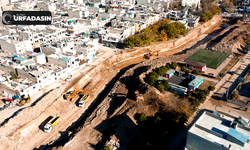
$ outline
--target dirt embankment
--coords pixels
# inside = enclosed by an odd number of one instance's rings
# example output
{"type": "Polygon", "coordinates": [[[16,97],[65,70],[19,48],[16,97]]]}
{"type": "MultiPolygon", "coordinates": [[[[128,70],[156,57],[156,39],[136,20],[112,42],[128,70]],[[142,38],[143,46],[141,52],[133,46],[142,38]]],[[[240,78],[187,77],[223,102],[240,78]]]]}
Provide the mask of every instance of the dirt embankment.
{"type": "Polygon", "coordinates": [[[245,39],[249,39],[250,35],[250,24],[246,24],[239,23],[229,27],[223,31],[222,30],[221,34],[215,37],[211,40],[211,42],[213,45],[212,49],[216,51],[218,51],[226,53],[230,53],[230,54],[242,52],[242,48],[246,46],[245,39]]]}
{"type": "MultiPolygon", "coordinates": [[[[145,47],[141,48],[137,48],[129,52],[121,52],[121,54],[116,55],[110,58],[104,63],[99,65],[84,76],[74,87],[76,89],[80,88],[87,83],[92,79],[92,85],[96,85],[91,87],[93,92],[92,98],[94,99],[98,94],[105,86],[106,83],[114,77],[116,73],[109,70],[108,67],[112,66],[115,64],[123,62],[127,60],[143,56],[146,53],[148,53],[149,49],[154,51],[158,50],[162,52],[163,51],[167,51],[180,46],[202,34],[210,30],[220,22],[220,16],[215,16],[212,20],[202,25],[200,25],[196,28],[189,32],[186,36],[179,39],[171,40],[167,42],[158,44],[159,45],[145,47]],[[105,76],[107,81],[103,81],[103,73],[110,76],[105,76]]],[[[57,100],[57,98],[62,96],[62,94],[65,90],[66,87],[63,86],[51,92],[33,106],[25,109],[21,111],[15,116],[2,126],[0,128],[0,142],[3,149],[15,143],[18,145],[18,140],[15,140],[20,136],[22,128],[32,124],[32,120],[40,121],[39,116],[47,111],[57,100]]],[[[65,107],[60,108],[60,107],[53,106],[53,110],[50,111],[56,111],[56,115],[61,115],[61,109],[65,109],[65,107]]],[[[25,145],[25,140],[24,142],[20,142],[25,145]]],[[[182,58],[178,56],[180,60],[182,58]]],[[[25,139],[25,136],[22,138],[25,139]]],[[[35,132],[32,134],[36,134],[35,132]]]]}

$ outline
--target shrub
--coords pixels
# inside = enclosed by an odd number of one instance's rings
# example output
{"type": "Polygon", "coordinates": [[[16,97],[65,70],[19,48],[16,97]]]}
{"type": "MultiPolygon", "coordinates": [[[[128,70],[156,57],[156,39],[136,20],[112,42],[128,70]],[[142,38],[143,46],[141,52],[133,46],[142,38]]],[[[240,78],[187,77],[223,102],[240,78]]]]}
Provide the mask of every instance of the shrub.
{"type": "Polygon", "coordinates": [[[156,88],[162,93],[166,92],[165,91],[164,85],[162,84],[157,84],[156,88]]]}
{"type": "Polygon", "coordinates": [[[225,76],[225,72],[224,74],[223,72],[219,74],[220,77],[224,77],[225,76]]]}
{"type": "Polygon", "coordinates": [[[237,92],[234,92],[231,97],[232,97],[232,100],[239,100],[240,96],[237,92]]]}
{"type": "Polygon", "coordinates": [[[194,71],[193,69],[191,73],[197,75],[199,75],[200,74],[198,70],[194,69],[194,71]]]}
{"type": "Polygon", "coordinates": [[[208,86],[208,90],[210,91],[214,91],[215,90],[215,86],[210,86],[212,85],[208,86]]]}
{"type": "Polygon", "coordinates": [[[159,116],[155,116],[154,121],[154,123],[157,123],[161,121],[161,118],[159,116]]]}
{"type": "Polygon", "coordinates": [[[11,73],[11,76],[12,80],[15,79],[19,79],[19,77],[17,73],[11,73]]]}
{"type": "Polygon", "coordinates": [[[111,150],[110,146],[108,145],[107,144],[104,148],[104,150],[111,150]]]}
{"type": "Polygon", "coordinates": [[[175,68],[179,65],[177,63],[173,62],[172,62],[170,67],[173,69],[177,69],[175,68]]]}
{"type": "Polygon", "coordinates": [[[181,67],[181,71],[185,72],[187,70],[185,66],[186,65],[182,65],[181,67]]]}
{"type": "Polygon", "coordinates": [[[140,114],[139,119],[140,122],[143,122],[147,120],[147,115],[145,113],[141,113],[143,114],[140,114]]]}

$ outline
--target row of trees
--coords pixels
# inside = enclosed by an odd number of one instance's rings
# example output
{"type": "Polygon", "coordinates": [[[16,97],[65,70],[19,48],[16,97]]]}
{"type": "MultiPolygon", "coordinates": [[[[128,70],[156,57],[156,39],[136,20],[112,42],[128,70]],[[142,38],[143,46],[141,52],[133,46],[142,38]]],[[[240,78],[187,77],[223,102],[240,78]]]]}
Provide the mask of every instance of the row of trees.
{"type": "Polygon", "coordinates": [[[199,103],[203,103],[205,100],[207,95],[208,96],[210,92],[210,91],[214,91],[215,89],[215,87],[210,85],[210,86],[207,87],[209,88],[202,90],[203,89],[198,89],[198,88],[193,92],[191,93],[189,99],[193,106],[194,110],[196,110],[196,108],[201,104],[199,103]]]}
{"type": "Polygon", "coordinates": [[[219,6],[214,6],[212,7],[210,8],[212,9],[206,8],[208,9],[203,9],[202,13],[201,14],[201,21],[204,21],[205,22],[212,19],[214,15],[221,12],[221,8],[220,10],[219,6]]]}
{"type": "Polygon", "coordinates": [[[167,38],[175,38],[179,35],[184,35],[188,32],[183,24],[178,22],[170,23],[170,20],[160,20],[155,24],[150,26],[142,30],[141,33],[138,34],[134,36],[130,36],[123,41],[124,45],[129,48],[133,47],[137,47],[143,45],[147,45],[153,42],[158,41],[165,41],[169,39],[167,38]]]}

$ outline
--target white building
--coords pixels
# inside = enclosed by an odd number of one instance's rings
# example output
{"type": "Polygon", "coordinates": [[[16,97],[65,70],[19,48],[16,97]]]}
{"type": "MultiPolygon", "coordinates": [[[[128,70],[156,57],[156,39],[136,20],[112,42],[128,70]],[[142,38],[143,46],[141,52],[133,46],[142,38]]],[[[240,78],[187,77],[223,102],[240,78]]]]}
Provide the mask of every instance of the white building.
{"type": "Polygon", "coordinates": [[[193,6],[197,7],[197,4],[200,9],[200,0],[181,0],[181,5],[185,7],[186,6],[193,6]]]}
{"type": "Polygon", "coordinates": [[[189,150],[245,150],[249,150],[250,148],[250,142],[249,144],[250,136],[249,119],[244,119],[241,115],[238,119],[238,117],[231,116],[230,114],[226,115],[223,115],[226,113],[221,113],[220,115],[217,111],[213,114],[209,112],[205,111],[195,123],[189,130],[187,136],[186,148],[189,150]]]}
{"type": "Polygon", "coordinates": [[[27,51],[28,51],[32,52],[31,41],[27,40],[23,40],[22,38],[14,36],[10,37],[8,39],[4,38],[0,39],[0,43],[1,49],[9,52],[15,54],[21,54],[27,51]]]}

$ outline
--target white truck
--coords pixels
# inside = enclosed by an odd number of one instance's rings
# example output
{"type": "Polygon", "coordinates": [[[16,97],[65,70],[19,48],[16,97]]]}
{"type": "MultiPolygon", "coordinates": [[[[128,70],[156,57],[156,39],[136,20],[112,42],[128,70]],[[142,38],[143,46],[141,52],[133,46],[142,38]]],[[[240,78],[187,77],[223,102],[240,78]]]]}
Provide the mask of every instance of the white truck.
{"type": "Polygon", "coordinates": [[[61,118],[59,117],[53,117],[55,118],[51,118],[49,122],[44,126],[44,132],[49,133],[51,132],[56,125],[60,122],[61,118]]]}
{"type": "Polygon", "coordinates": [[[84,107],[89,99],[90,97],[90,95],[83,95],[81,99],[79,101],[78,106],[80,107],[84,107]]]}

